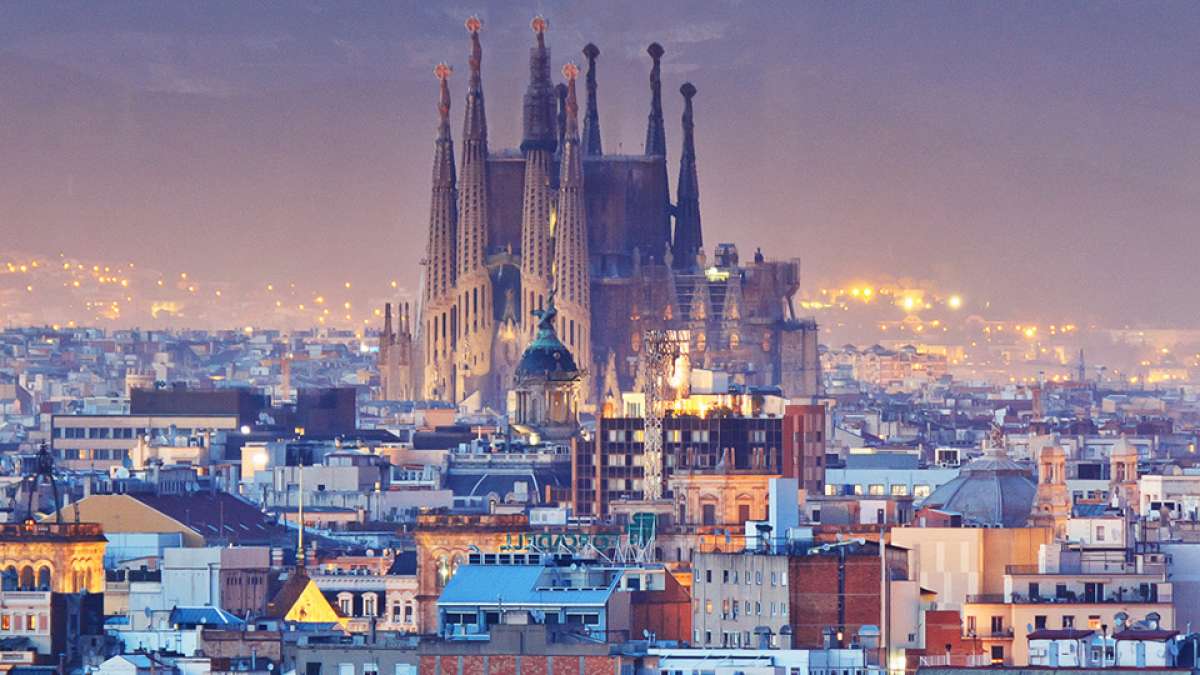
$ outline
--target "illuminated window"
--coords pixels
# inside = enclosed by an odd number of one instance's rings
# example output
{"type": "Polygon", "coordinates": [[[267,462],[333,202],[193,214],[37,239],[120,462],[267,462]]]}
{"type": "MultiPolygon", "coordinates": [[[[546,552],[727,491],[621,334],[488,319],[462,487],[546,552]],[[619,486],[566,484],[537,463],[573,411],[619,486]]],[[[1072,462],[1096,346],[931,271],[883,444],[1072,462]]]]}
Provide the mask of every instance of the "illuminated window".
{"type": "Polygon", "coordinates": [[[881,484],[871,484],[868,489],[870,496],[882,496],[884,493],[884,486],[881,484]]]}
{"type": "Polygon", "coordinates": [[[891,496],[908,496],[908,486],[901,484],[891,485],[891,496]]]}
{"type": "Polygon", "coordinates": [[[919,498],[923,498],[929,496],[931,492],[930,486],[928,485],[918,484],[913,487],[913,496],[919,498]]]}

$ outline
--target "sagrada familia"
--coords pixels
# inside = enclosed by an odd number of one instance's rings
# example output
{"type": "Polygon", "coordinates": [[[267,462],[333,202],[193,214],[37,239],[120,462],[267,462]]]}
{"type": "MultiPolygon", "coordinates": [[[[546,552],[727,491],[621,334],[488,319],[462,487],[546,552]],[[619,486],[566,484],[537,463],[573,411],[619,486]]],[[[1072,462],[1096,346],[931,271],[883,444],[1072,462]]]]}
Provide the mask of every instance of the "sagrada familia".
{"type": "Polygon", "coordinates": [[[674,329],[686,338],[692,366],[729,372],[740,385],[778,387],[789,397],[816,396],[819,379],[816,323],[796,316],[791,300],[799,281],[799,260],[769,261],[759,252],[745,265],[732,244],[719,244],[710,260],[703,247],[693,108],[696,86],[683,83],[682,140],[675,200],[670,195],[661,72],[662,45],[650,44],[650,98],[644,152],[634,155],[604,154],[598,105],[597,46],[584,46],[586,103],[580,124],[573,63],[562,68],[565,84],[553,83],[545,18],[534,18],[529,83],[523,99],[523,135],[518,149],[495,151],[489,145],[482,67],[481,21],[473,16],[466,24],[471,44],[460,158],[456,166],[451,124],[450,66],[435,68],[440,87],[427,247],[416,322],[403,307],[398,335],[389,320],[380,343],[388,394],[502,408],[523,351],[534,338],[538,321],[532,312],[543,309],[550,293],[555,293],[557,332],[585,373],[582,400],[594,405],[635,387],[643,335],[649,329],[674,329]]]}

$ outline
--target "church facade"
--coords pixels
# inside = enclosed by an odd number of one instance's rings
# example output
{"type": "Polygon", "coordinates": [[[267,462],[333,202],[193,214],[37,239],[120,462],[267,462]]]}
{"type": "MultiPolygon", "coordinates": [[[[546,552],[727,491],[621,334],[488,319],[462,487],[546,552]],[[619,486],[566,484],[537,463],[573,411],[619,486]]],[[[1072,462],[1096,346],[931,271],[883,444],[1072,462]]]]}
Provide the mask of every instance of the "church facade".
{"type": "MultiPolygon", "coordinates": [[[[444,64],[435,69],[440,89],[428,237],[417,324],[413,327],[412,392],[422,398],[475,403],[501,410],[523,350],[536,338],[535,311],[544,310],[549,292],[556,292],[557,333],[583,370],[582,399],[591,405],[635,387],[642,337],[647,330],[685,330],[692,366],[727,371],[742,385],[780,387],[788,397],[815,397],[819,383],[816,323],[796,316],[791,300],[799,284],[799,260],[767,261],[759,251],[744,265],[733,244],[720,244],[709,259],[703,243],[694,130],[696,86],[683,83],[682,139],[676,193],[672,202],[662,106],[661,45],[650,44],[650,100],[644,152],[634,155],[604,154],[598,108],[598,47],[584,46],[586,105],[580,111],[566,85],[553,83],[545,19],[533,20],[534,43],[530,50],[530,79],[523,101],[523,136],[517,150],[494,150],[489,143],[483,88],[481,23],[476,17],[467,21],[470,44],[467,91],[458,162],[451,127],[450,68],[444,64]]],[[[575,68],[571,64],[562,71],[574,89],[575,68]]]]}

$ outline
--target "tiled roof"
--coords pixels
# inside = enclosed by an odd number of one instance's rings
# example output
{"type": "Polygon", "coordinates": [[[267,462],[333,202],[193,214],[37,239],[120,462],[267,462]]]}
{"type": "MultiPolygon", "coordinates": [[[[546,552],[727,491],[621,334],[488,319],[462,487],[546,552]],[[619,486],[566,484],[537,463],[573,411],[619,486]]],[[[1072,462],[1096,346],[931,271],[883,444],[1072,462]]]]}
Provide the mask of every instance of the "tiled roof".
{"type": "Polygon", "coordinates": [[[211,543],[228,543],[240,545],[284,545],[292,543],[296,535],[289,529],[279,524],[253,504],[226,492],[203,492],[186,495],[130,495],[135,499],[194,530],[211,543]]]}

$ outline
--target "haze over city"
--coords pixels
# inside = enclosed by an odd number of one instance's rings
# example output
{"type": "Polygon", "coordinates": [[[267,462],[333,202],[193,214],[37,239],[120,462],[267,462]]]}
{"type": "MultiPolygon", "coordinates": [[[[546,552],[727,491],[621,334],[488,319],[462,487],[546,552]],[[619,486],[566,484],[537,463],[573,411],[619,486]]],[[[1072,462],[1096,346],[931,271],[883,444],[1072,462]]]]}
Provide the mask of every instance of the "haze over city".
{"type": "Polygon", "coordinates": [[[696,84],[697,153],[707,246],[736,241],[746,256],[762,244],[770,257],[801,258],[801,297],[820,299],[821,289],[879,286],[929,289],[943,301],[958,295],[966,311],[1018,321],[1185,328],[1197,327],[1196,214],[1200,208],[1200,92],[1194,82],[1200,59],[1200,8],[1190,3],[1062,3],[1043,5],[731,3],[610,3],[603,12],[584,2],[442,7],[435,3],[323,4],[13,2],[0,7],[0,233],[0,311],[19,322],[154,326],[153,303],[182,302],[182,324],[221,325],[222,312],[251,303],[236,319],[270,325],[315,322],[313,299],[327,296],[330,321],[362,326],[384,301],[415,295],[429,217],[429,167],[436,124],[434,63],[451,64],[452,126],[459,135],[467,77],[463,16],[477,11],[484,22],[484,76],[492,147],[518,145],[531,13],[546,14],[553,73],[590,41],[600,46],[600,109],[606,152],[640,153],[646,120],[646,43],[662,42],[668,160],[680,158],[679,86],[686,78],[696,84]],[[98,277],[128,278],[139,301],[122,312],[98,314],[90,303],[111,304],[98,277]],[[53,276],[18,271],[37,259],[53,276]],[[273,297],[266,285],[299,291],[273,297]]]}

